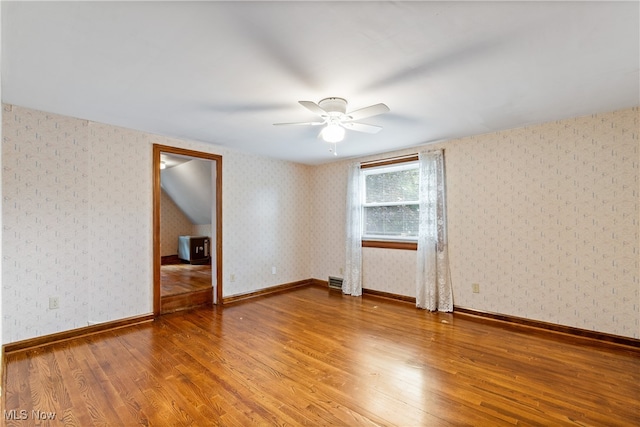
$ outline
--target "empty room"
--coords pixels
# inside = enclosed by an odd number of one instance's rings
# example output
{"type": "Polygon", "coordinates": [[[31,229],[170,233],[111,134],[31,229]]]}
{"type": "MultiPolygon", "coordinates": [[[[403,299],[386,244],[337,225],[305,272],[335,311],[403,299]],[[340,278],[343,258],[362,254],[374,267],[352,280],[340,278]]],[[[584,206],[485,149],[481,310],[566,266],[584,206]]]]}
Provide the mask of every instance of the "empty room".
{"type": "Polygon", "coordinates": [[[276,1],[4,1],[0,1],[2,126],[0,339],[2,423],[8,426],[241,426],[254,425],[365,426],[640,425],[640,2],[276,1]]]}

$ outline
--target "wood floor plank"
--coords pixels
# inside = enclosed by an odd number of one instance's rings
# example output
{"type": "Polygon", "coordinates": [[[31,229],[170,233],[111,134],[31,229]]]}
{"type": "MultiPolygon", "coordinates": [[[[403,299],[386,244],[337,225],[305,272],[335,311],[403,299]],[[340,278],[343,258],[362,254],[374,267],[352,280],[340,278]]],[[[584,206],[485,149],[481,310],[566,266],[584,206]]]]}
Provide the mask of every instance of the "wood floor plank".
{"type": "MultiPolygon", "coordinates": [[[[150,425],[156,413],[153,407],[146,402],[143,394],[136,385],[132,373],[132,369],[128,365],[127,361],[122,359],[127,353],[118,345],[120,340],[113,340],[113,333],[107,333],[100,337],[88,337],[88,346],[90,351],[87,356],[87,360],[91,369],[100,373],[101,381],[107,380],[108,386],[101,382],[101,387],[105,398],[114,406],[120,408],[119,415],[124,424],[131,423],[137,425],[150,425]]],[[[139,337],[145,335],[136,332],[134,327],[126,331],[139,337]]],[[[126,336],[125,332],[120,330],[120,334],[126,336]]],[[[160,418],[156,418],[159,422],[160,418]]]]}
{"type": "Polygon", "coordinates": [[[119,417],[107,400],[103,397],[104,395],[101,390],[97,394],[93,392],[93,384],[97,384],[92,370],[88,369],[86,365],[79,360],[85,359],[83,349],[74,349],[74,346],[67,343],[63,343],[57,352],[53,353],[55,357],[60,370],[60,375],[59,380],[62,382],[72,379],[75,387],[66,387],[67,393],[76,393],[68,397],[73,406],[67,411],[77,418],[80,424],[103,425],[108,425],[109,422],[119,422],[119,417]],[[80,406],[72,402],[84,402],[84,405],[80,406]]]}
{"type": "Polygon", "coordinates": [[[433,313],[415,309],[411,304],[368,296],[355,298],[317,287],[304,287],[280,294],[265,296],[220,307],[201,308],[163,316],[156,321],[6,355],[4,410],[27,411],[30,418],[33,410],[56,412],[57,421],[45,421],[4,419],[6,426],[43,425],[94,426],[113,425],[174,426],[321,425],[358,426],[459,426],[566,425],[619,426],[640,425],[640,352],[636,349],[553,333],[545,333],[526,327],[479,321],[465,314],[433,313]]]}
{"type": "Polygon", "coordinates": [[[194,264],[178,263],[178,264],[161,265],[161,294],[163,297],[212,288],[212,269],[211,264],[194,264]]]}

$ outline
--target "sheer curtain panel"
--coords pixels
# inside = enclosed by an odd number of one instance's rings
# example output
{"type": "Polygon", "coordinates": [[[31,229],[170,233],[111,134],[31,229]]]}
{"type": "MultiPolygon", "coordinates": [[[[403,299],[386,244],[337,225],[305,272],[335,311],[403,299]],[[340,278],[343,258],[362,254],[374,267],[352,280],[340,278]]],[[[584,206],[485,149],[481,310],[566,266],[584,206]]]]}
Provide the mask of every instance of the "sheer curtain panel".
{"type": "Polygon", "coordinates": [[[346,258],[345,275],[342,288],[343,293],[359,297],[362,293],[362,208],[360,164],[358,162],[349,164],[347,192],[346,223],[346,258]]]}
{"type": "Polygon", "coordinates": [[[453,300],[451,283],[449,274],[447,232],[445,186],[444,155],[442,150],[419,152],[419,167],[420,173],[419,194],[420,204],[418,237],[416,289],[416,307],[432,311],[442,311],[449,312],[453,311],[453,300]]]}

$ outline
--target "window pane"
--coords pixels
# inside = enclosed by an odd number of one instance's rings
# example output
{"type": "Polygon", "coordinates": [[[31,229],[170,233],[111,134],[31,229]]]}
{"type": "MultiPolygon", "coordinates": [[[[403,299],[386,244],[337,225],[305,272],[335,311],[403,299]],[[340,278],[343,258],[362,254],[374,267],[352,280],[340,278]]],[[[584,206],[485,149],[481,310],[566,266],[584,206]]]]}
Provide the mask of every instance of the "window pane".
{"type": "Polygon", "coordinates": [[[390,206],[364,207],[364,213],[365,235],[372,235],[410,237],[416,237],[418,234],[419,212],[419,205],[401,205],[399,206],[390,206]]]}
{"type": "Polygon", "coordinates": [[[417,169],[403,170],[384,173],[366,175],[366,180],[365,184],[366,192],[366,203],[396,202],[403,201],[418,201],[418,192],[419,170],[417,169]]]}

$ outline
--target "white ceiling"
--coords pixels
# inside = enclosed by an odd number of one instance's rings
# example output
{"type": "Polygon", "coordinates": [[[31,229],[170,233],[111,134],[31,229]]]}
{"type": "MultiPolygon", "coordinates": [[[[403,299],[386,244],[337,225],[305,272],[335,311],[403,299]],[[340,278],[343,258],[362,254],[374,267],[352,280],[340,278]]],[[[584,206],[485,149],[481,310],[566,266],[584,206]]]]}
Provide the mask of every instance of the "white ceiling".
{"type": "Polygon", "coordinates": [[[310,164],[333,161],[326,144],[317,138],[318,127],[272,126],[277,122],[309,121],[316,118],[296,101],[336,96],[347,98],[351,110],[382,102],[390,106],[391,112],[362,121],[385,128],[375,136],[350,131],[338,148],[339,158],[384,152],[425,143],[639,105],[640,14],[638,1],[620,2],[267,2],[2,2],[2,90],[3,102],[184,139],[202,141],[268,156],[310,164]]]}

